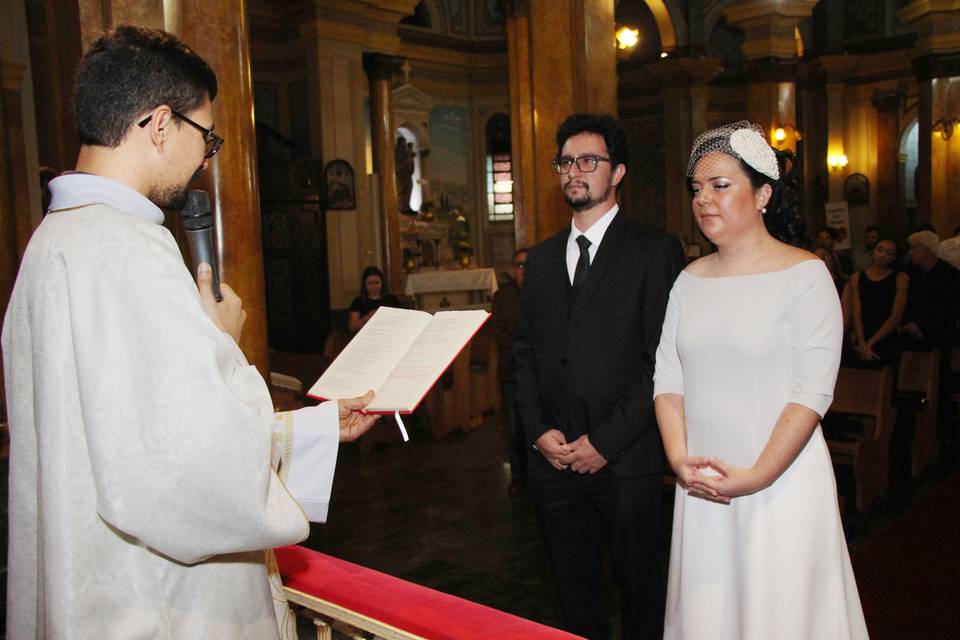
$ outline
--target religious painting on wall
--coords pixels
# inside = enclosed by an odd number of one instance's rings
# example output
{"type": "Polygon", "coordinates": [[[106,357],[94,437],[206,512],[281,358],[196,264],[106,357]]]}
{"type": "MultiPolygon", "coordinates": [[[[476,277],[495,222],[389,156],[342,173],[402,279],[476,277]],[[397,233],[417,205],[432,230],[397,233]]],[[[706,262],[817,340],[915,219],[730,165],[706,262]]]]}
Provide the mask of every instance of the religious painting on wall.
{"type": "Polygon", "coordinates": [[[468,119],[467,111],[463,108],[448,106],[439,106],[432,110],[430,120],[432,147],[429,165],[431,190],[438,218],[449,218],[454,210],[460,213],[467,213],[473,200],[469,177],[468,140],[467,141],[468,119]]]}
{"type": "Polygon", "coordinates": [[[354,170],[346,160],[337,159],[328,163],[324,171],[326,193],[326,210],[348,210],[356,208],[355,184],[354,170]]]}
{"type": "Polygon", "coordinates": [[[870,187],[869,179],[863,174],[859,173],[855,173],[846,178],[844,182],[844,198],[850,207],[865,207],[869,205],[870,187]]]}

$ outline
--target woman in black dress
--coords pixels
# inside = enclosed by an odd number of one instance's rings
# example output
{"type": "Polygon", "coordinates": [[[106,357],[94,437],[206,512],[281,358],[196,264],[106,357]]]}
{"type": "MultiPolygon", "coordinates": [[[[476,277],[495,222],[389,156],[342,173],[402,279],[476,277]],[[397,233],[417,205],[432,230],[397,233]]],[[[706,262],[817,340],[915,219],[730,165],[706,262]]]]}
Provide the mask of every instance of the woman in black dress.
{"type": "Polygon", "coordinates": [[[874,247],[872,265],[867,269],[857,272],[851,277],[850,290],[852,299],[853,331],[852,345],[854,353],[850,354],[849,366],[880,365],[891,360],[897,354],[898,344],[896,329],[902,318],[909,286],[909,277],[897,269],[899,250],[896,243],[889,239],[881,239],[874,247]]]}
{"type": "Polygon", "coordinates": [[[375,266],[369,266],[364,269],[361,280],[361,295],[354,299],[349,310],[349,328],[352,333],[357,333],[372,316],[374,312],[382,306],[393,307],[401,307],[399,300],[394,296],[388,293],[384,276],[381,270],[375,266]]]}

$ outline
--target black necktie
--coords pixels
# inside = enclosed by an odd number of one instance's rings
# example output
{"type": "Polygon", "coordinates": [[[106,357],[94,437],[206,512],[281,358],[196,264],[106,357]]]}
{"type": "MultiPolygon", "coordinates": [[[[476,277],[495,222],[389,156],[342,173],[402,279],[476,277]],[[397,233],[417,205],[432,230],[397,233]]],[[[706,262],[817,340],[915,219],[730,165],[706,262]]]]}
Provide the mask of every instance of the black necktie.
{"type": "Polygon", "coordinates": [[[571,313],[580,289],[586,279],[590,264],[589,247],[592,243],[585,236],[581,235],[575,239],[580,249],[580,255],[575,269],[573,281],[567,300],[567,309],[568,315],[571,313]]]}
{"type": "Polygon", "coordinates": [[[590,261],[589,248],[592,242],[583,235],[580,235],[575,239],[580,249],[580,255],[575,270],[572,286],[575,291],[579,290],[586,278],[590,265],[590,261]]]}

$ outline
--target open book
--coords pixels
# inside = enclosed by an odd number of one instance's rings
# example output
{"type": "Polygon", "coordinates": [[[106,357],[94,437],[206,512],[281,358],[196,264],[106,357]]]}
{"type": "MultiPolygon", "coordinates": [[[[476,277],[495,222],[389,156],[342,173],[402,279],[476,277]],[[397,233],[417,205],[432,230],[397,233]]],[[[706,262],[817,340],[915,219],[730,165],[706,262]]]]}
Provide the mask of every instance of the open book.
{"type": "Polygon", "coordinates": [[[309,391],[307,395],[320,400],[353,398],[362,395],[370,389],[375,390],[375,397],[366,410],[372,413],[411,413],[468,342],[491,315],[483,310],[441,311],[433,315],[422,311],[380,307],[309,391]]]}

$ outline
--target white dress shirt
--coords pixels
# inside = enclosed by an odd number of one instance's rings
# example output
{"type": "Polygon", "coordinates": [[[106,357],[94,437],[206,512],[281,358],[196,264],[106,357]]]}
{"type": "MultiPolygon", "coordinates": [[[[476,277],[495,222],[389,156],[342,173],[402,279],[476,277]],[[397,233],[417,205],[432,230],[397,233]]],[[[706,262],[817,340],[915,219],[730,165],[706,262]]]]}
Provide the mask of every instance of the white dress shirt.
{"type": "Polygon", "coordinates": [[[577,263],[580,256],[580,248],[576,241],[577,237],[584,234],[591,243],[588,249],[591,266],[608,227],[618,212],[618,204],[615,205],[609,210],[585,232],[580,231],[572,219],[571,224],[571,232],[568,238],[566,249],[566,261],[569,280],[572,285],[577,263]]]}

